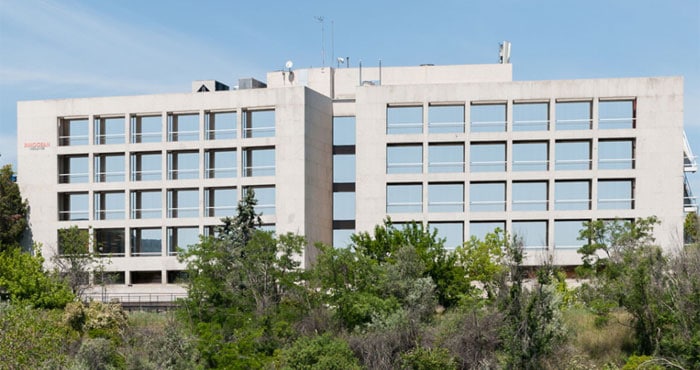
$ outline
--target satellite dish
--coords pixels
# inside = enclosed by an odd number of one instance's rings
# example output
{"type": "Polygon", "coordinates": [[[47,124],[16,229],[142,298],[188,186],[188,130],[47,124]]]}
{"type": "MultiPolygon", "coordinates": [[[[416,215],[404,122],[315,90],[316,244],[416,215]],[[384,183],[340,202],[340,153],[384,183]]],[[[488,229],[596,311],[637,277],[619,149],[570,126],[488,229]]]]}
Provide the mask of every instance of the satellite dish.
{"type": "Polygon", "coordinates": [[[293,62],[290,60],[288,60],[285,64],[285,68],[290,69],[293,67],[293,62]]]}
{"type": "Polygon", "coordinates": [[[342,57],[338,57],[337,60],[338,63],[344,63],[345,61],[346,60],[342,57]]]}

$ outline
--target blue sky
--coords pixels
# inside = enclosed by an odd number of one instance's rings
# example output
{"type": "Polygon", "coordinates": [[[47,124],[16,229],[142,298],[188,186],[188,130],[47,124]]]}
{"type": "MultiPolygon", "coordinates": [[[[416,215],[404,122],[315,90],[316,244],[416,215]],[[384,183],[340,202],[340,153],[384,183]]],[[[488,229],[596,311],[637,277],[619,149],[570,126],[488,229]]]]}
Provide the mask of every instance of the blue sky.
{"type": "MultiPolygon", "coordinates": [[[[700,0],[677,0],[501,1],[300,1],[152,1],[132,0],[110,1],[0,0],[0,164],[16,163],[16,101],[24,100],[189,91],[191,80],[216,79],[234,86],[238,78],[252,76],[264,80],[266,71],[281,69],[286,60],[293,60],[296,68],[322,65],[322,45],[321,24],[314,17],[324,16],[326,64],[330,65],[333,56],[349,56],[353,67],[362,59],[364,65],[375,66],[380,58],[385,66],[432,64],[473,64],[497,62],[498,42],[511,40],[514,80],[526,80],[683,75],[685,79],[685,127],[694,150],[700,154],[700,0]]],[[[700,191],[700,176],[694,178],[696,193],[700,191]]]]}

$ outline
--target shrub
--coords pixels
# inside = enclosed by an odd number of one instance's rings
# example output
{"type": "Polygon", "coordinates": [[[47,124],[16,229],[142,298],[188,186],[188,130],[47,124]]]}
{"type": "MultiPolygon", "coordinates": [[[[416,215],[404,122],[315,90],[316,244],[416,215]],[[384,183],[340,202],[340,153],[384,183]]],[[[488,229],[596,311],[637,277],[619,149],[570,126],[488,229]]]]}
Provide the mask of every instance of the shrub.
{"type": "Polygon", "coordinates": [[[341,339],[333,338],[330,334],[314,337],[304,337],[300,338],[289,348],[281,352],[278,359],[284,369],[317,369],[330,370],[360,369],[359,362],[346,342],[341,339]]]}
{"type": "Polygon", "coordinates": [[[457,365],[455,359],[450,354],[448,350],[444,348],[426,348],[418,347],[400,356],[402,359],[401,369],[424,370],[457,370],[457,365]]]}

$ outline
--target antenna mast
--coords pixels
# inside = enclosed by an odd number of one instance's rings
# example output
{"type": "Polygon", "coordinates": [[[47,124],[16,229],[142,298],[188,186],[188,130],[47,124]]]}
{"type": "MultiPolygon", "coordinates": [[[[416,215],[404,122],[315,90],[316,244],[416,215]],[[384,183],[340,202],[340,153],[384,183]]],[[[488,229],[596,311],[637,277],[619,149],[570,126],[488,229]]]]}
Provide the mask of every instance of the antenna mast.
{"type": "Polygon", "coordinates": [[[321,47],[322,61],[322,67],[325,67],[325,35],[324,20],[324,16],[315,16],[314,18],[321,24],[321,28],[322,40],[321,44],[322,48],[321,47]]]}

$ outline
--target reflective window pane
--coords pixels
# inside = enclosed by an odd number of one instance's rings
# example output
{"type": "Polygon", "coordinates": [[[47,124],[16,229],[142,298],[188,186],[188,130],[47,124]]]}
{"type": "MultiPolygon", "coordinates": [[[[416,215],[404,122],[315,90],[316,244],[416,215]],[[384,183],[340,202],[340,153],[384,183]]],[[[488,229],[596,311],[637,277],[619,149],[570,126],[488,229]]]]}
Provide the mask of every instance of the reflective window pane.
{"type": "Polygon", "coordinates": [[[87,183],[89,179],[89,160],[87,155],[77,155],[75,156],[59,156],[59,183],[87,183]]]}
{"type": "Polygon", "coordinates": [[[464,184],[460,183],[432,183],[428,185],[428,212],[432,212],[436,213],[441,212],[464,212],[464,184]]]}
{"type": "Polygon", "coordinates": [[[421,105],[416,107],[387,107],[387,134],[414,134],[423,132],[423,109],[421,105]]]}
{"type": "Polygon", "coordinates": [[[340,155],[342,154],[333,155],[333,183],[355,183],[355,154],[340,155]]]}
{"type": "Polygon", "coordinates": [[[60,221],[84,221],[89,219],[89,198],[87,192],[82,192],[78,193],[59,193],[58,200],[59,206],[58,217],[60,221]]]}
{"type": "Polygon", "coordinates": [[[591,102],[557,102],[555,107],[556,121],[556,130],[586,130],[591,129],[591,102]]]}
{"type": "Polygon", "coordinates": [[[387,146],[387,156],[386,173],[388,174],[405,173],[422,173],[423,159],[422,145],[418,145],[391,145],[387,146]]]}
{"type": "Polygon", "coordinates": [[[590,209],[590,181],[555,181],[555,210],[586,210],[590,209]]]}
{"type": "Polygon", "coordinates": [[[428,173],[460,173],[464,172],[464,144],[430,144],[429,146],[428,161],[428,173]]]}
{"type": "Polygon", "coordinates": [[[237,177],[237,154],[236,150],[209,150],[205,152],[205,178],[233,178],[237,177]]]}
{"type": "Polygon", "coordinates": [[[503,143],[473,143],[470,147],[470,172],[498,172],[506,170],[506,145],[503,143]]]}
{"type": "Polygon", "coordinates": [[[237,189],[232,187],[230,188],[209,188],[205,190],[205,217],[231,217],[235,216],[238,202],[237,195],[237,189]]]}
{"type": "Polygon", "coordinates": [[[598,106],[599,112],[599,129],[630,129],[635,127],[635,112],[634,101],[630,100],[624,101],[600,101],[598,106]]]}
{"type": "Polygon", "coordinates": [[[472,105],[470,114],[471,122],[471,132],[504,132],[506,129],[506,104],[482,104],[478,105],[472,105]]]}
{"type": "Polygon", "coordinates": [[[141,191],[132,191],[130,203],[131,207],[131,218],[134,219],[161,218],[162,210],[162,194],[160,190],[145,190],[141,191]]]}
{"type": "Polygon", "coordinates": [[[634,169],[634,141],[630,139],[625,140],[600,140],[598,143],[598,169],[604,170],[617,169],[634,169]]]}
{"type": "Polygon", "coordinates": [[[172,114],[168,115],[168,141],[172,142],[185,141],[195,141],[199,140],[199,114],[195,113],[189,114],[172,114]]]}
{"type": "Polygon", "coordinates": [[[162,179],[162,167],[161,152],[152,152],[150,153],[135,153],[131,155],[131,181],[158,181],[162,179]]]}
{"type": "Polygon", "coordinates": [[[177,255],[179,249],[187,250],[188,247],[199,243],[199,231],[198,227],[195,226],[191,227],[171,227],[167,229],[168,241],[168,255],[177,255]]]}
{"type": "Polygon", "coordinates": [[[505,211],[506,199],[506,184],[503,182],[493,182],[491,183],[471,183],[469,195],[470,201],[469,205],[472,212],[486,212],[505,211]]]}
{"type": "Polygon", "coordinates": [[[250,111],[245,111],[244,122],[245,138],[275,137],[275,110],[254,110],[250,111]]]}
{"type": "Polygon", "coordinates": [[[591,162],[591,146],[590,141],[557,141],[555,145],[555,170],[589,170],[591,162]]]}
{"type": "Polygon", "coordinates": [[[256,213],[263,215],[274,215],[276,211],[276,194],[274,186],[255,186],[248,188],[253,190],[255,194],[255,199],[257,200],[257,204],[255,208],[256,213]]]}
{"type": "Polygon", "coordinates": [[[64,146],[89,145],[89,122],[87,118],[82,118],[80,119],[61,119],[59,123],[59,146],[64,146]]]}
{"type": "Polygon", "coordinates": [[[131,256],[160,256],[162,253],[162,248],[163,244],[161,228],[138,228],[134,229],[131,229],[131,256]]]}
{"type": "Polygon", "coordinates": [[[159,115],[154,115],[152,116],[133,116],[131,119],[131,143],[143,143],[162,142],[162,117],[159,115]]]}
{"type": "Polygon", "coordinates": [[[549,103],[513,103],[513,131],[547,131],[549,128],[549,103]]]}
{"type": "Polygon", "coordinates": [[[387,195],[386,213],[403,213],[422,212],[422,185],[418,184],[389,184],[386,189],[387,195]]]}
{"type": "Polygon", "coordinates": [[[245,150],[245,176],[249,177],[256,176],[275,176],[275,148],[251,148],[245,150]]]}
{"type": "Polygon", "coordinates": [[[433,134],[444,133],[463,133],[465,124],[465,107],[462,105],[438,105],[434,106],[430,106],[428,113],[428,131],[433,134]]]}
{"type": "Polygon", "coordinates": [[[95,182],[120,182],[124,181],[125,173],[125,163],[123,154],[100,154],[94,156],[94,170],[95,182]]]}
{"type": "Polygon", "coordinates": [[[548,168],[548,142],[514,142],[512,148],[512,171],[546,171],[548,168]]]}
{"type": "Polygon", "coordinates": [[[220,140],[235,139],[237,136],[237,112],[211,112],[206,115],[205,130],[205,138],[208,140],[220,140]]]}
{"type": "Polygon", "coordinates": [[[444,245],[445,249],[453,249],[458,247],[462,245],[464,241],[463,237],[464,233],[463,228],[463,222],[428,222],[428,229],[437,229],[437,238],[445,240],[444,245]]]}
{"type": "Polygon", "coordinates": [[[355,220],[355,192],[333,192],[333,220],[355,220]]]}
{"type": "Polygon", "coordinates": [[[355,134],[356,126],[355,117],[347,116],[349,117],[333,117],[333,145],[339,146],[344,145],[355,145],[356,141],[355,142],[356,132],[355,134]]]}
{"type": "Polygon", "coordinates": [[[334,229],[333,232],[333,240],[332,245],[336,248],[343,248],[348,246],[352,243],[351,240],[351,235],[353,235],[355,231],[354,229],[334,229]]]}
{"type": "Polygon", "coordinates": [[[123,192],[95,192],[94,197],[95,219],[100,220],[108,220],[125,219],[125,200],[123,192]]]}
{"type": "Polygon", "coordinates": [[[580,230],[583,229],[583,220],[558,220],[554,222],[554,247],[558,249],[578,249],[587,243],[582,240],[578,240],[580,230]]]}
{"type": "Polygon", "coordinates": [[[547,244],[547,221],[512,221],[512,235],[522,240],[524,248],[546,248],[547,244]]]}
{"type": "Polygon", "coordinates": [[[191,218],[199,216],[199,191],[196,189],[173,189],[168,191],[168,218],[191,218]]]}
{"type": "Polygon", "coordinates": [[[497,229],[500,229],[501,231],[505,231],[505,221],[474,221],[469,224],[470,232],[470,238],[475,237],[480,240],[484,240],[487,234],[492,233],[497,229]]]}
{"type": "Polygon", "coordinates": [[[599,210],[610,209],[634,209],[633,180],[598,180],[598,199],[597,206],[599,210]]]}
{"type": "Polygon", "coordinates": [[[512,182],[512,211],[543,211],[547,210],[548,189],[547,182],[543,181],[544,182],[512,182]]]}
{"type": "Polygon", "coordinates": [[[96,145],[111,144],[123,144],[125,141],[125,136],[126,129],[124,117],[97,117],[94,122],[94,136],[95,134],[94,142],[96,145]]]}

